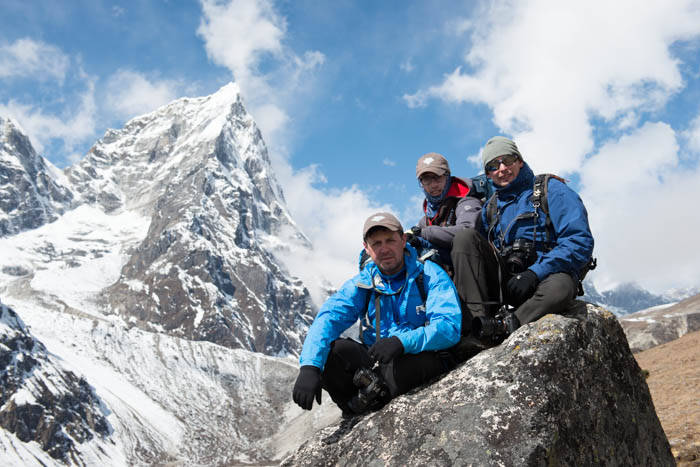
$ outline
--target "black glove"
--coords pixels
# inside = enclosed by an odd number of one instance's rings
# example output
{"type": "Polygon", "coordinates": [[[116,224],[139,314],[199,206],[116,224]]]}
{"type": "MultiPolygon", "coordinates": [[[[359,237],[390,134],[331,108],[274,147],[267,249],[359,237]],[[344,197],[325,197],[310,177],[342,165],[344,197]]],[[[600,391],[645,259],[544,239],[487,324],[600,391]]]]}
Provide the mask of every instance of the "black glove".
{"type": "Polygon", "coordinates": [[[399,338],[393,335],[392,337],[379,339],[376,343],[369,348],[369,354],[373,359],[382,363],[387,363],[404,353],[404,348],[399,338]]]}
{"type": "Polygon", "coordinates": [[[320,406],[321,403],[321,373],[319,368],[311,365],[300,366],[300,370],[293,389],[293,399],[302,409],[311,410],[314,396],[320,406]]]}
{"type": "Polygon", "coordinates": [[[411,246],[418,250],[422,247],[419,237],[421,232],[421,226],[414,226],[409,230],[405,232],[407,241],[411,246]]]}
{"type": "Polygon", "coordinates": [[[516,274],[515,276],[511,277],[507,284],[507,291],[510,302],[515,306],[519,306],[533,295],[537,287],[539,280],[537,276],[533,271],[528,269],[522,273],[516,274]]]}

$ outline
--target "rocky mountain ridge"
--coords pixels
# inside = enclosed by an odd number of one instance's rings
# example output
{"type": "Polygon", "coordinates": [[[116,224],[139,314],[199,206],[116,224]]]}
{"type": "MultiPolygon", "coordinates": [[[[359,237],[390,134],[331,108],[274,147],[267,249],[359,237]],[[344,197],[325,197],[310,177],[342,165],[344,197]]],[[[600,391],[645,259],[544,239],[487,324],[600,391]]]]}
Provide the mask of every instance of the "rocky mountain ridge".
{"type": "MultiPolygon", "coordinates": [[[[115,245],[122,255],[119,276],[94,296],[95,305],[102,314],[118,313],[131,324],[148,330],[276,355],[295,353],[300,347],[300,335],[311,318],[313,307],[308,292],[300,280],[291,277],[273,254],[286,243],[280,232],[292,232],[296,240],[305,240],[287,212],[281,188],[275,180],[262,136],[242,103],[237,86],[231,83],[209,97],[180,99],[149,114],[130,120],[122,130],[109,130],[80,163],[65,170],[65,176],[54,176],[43,157],[37,156],[28,139],[7,123],[6,136],[0,174],[14,174],[9,183],[27,191],[18,181],[33,181],[28,191],[40,193],[30,206],[19,206],[10,213],[35,219],[35,223],[12,221],[13,232],[34,229],[68,211],[87,206],[109,216],[137,215],[148,227],[134,232],[128,244],[115,245]]],[[[61,251],[58,239],[44,238],[34,251],[34,258],[26,254],[3,258],[1,267],[10,274],[41,269],[35,261],[41,255],[40,264],[62,258],[65,269],[75,269],[106,254],[98,248],[87,252],[81,245],[98,235],[110,236],[85,218],[81,229],[70,231],[75,244],[61,251]]]]}
{"type": "Polygon", "coordinates": [[[609,290],[601,292],[598,291],[592,281],[589,279],[584,282],[585,295],[581,298],[590,303],[594,303],[606,308],[620,317],[629,314],[662,305],[672,304],[697,294],[700,293],[700,288],[671,289],[661,294],[654,294],[634,283],[623,283],[609,290]]]}
{"type": "Polygon", "coordinates": [[[14,234],[37,227],[55,220],[72,206],[75,196],[66,184],[64,175],[45,159],[37,154],[28,138],[15,121],[0,116],[0,237],[14,234]]]}
{"type": "MultiPolygon", "coordinates": [[[[18,126],[5,126],[0,165],[1,199],[8,199],[0,211],[11,228],[0,233],[0,298],[24,321],[26,334],[63,362],[65,373],[76,376],[69,400],[94,395],[110,430],[78,439],[49,454],[52,445],[44,443],[39,448],[9,421],[0,432],[0,443],[6,448],[0,456],[3,464],[49,465],[58,461],[78,465],[123,465],[179,462],[209,465],[270,462],[296,443],[277,436],[291,426],[312,427],[322,423],[294,406],[288,394],[296,369],[295,357],[314,310],[303,283],[289,274],[273,253],[284,246],[290,232],[296,243],[308,242],[288,214],[282,193],[273,173],[262,136],[244,107],[237,87],[233,82],[211,96],[180,99],[149,114],[129,121],[122,130],[109,130],[82,161],[61,173],[36,154],[18,126]],[[39,195],[22,199],[21,189],[39,195]]],[[[39,400],[51,399],[26,380],[17,382],[18,391],[39,400]]],[[[6,400],[4,420],[24,420],[23,407],[6,400]]],[[[50,387],[56,405],[64,407],[61,392],[50,387]]],[[[93,430],[86,418],[82,431],[93,430]]]]}
{"type": "Polygon", "coordinates": [[[630,348],[634,352],[639,352],[669,342],[689,333],[700,330],[700,293],[672,305],[656,307],[620,317],[621,324],[627,336],[630,348]]]}

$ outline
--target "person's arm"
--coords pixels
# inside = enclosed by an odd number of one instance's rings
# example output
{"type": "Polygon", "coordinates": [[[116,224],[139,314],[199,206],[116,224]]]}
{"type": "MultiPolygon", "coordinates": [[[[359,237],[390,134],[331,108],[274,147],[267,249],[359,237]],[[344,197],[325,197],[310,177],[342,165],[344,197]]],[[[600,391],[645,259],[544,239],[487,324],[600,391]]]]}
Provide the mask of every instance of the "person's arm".
{"type": "Polygon", "coordinates": [[[367,291],[356,286],[360,277],[359,275],[344,284],[341,288],[324,303],[310,327],[303,345],[299,360],[301,366],[310,365],[323,370],[330,350],[330,344],[357,321],[364,306],[367,291]]]}
{"type": "Polygon", "coordinates": [[[460,338],[462,316],[457,293],[454,285],[445,271],[440,266],[428,261],[424,265],[424,285],[427,289],[426,308],[426,317],[428,324],[397,335],[403,345],[405,353],[416,353],[446,349],[456,344],[460,338]]]}
{"type": "Polygon", "coordinates": [[[471,196],[467,196],[460,199],[455,208],[455,224],[450,226],[426,226],[421,229],[421,237],[438,247],[447,249],[451,248],[454,237],[456,233],[465,228],[475,228],[477,219],[481,212],[481,201],[471,196]]]}
{"type": "Polygon", "coordinates": [[[555,234],[555,245],[552,250],[542,255],[530,268],[537,276],[540,281],[552,273],[562,272],[569,273],[577,277],[578,272],[587,264],[593,252],[594,240],[589,226],[587,212],[583,203],[578,194],[563,183],[555,179],[550,179],[548,187],[548,200],[550,216],[555,234]]]}

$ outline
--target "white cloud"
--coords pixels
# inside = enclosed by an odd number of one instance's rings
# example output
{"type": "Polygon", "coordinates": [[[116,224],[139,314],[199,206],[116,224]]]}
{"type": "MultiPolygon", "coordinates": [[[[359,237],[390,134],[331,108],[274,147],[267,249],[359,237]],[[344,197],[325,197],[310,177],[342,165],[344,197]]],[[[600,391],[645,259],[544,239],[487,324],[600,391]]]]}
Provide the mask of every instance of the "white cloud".
{"type": "Polygon", "coordinates": [[[674,130],[664,123],[647,123],[633,133],[606,144],[585,163],[581,171],[582,190],[581,195],[588,207],[589,219],[596,241],[595,251],[599,259],[599,267],[593,274],[596,284],[605,289],[620,282],[635,281],[653,290],[662,291],[675,286],[697,286],[700,282],[700,249],[694,247],[694,233],[700,229],[700,218],[694,210],[694,200],[700,199],[700,169],[683,166],[678,155],[679,148],[674,130]]]}
{"type": "Polygon", "coordinates": [[[382,164],[385,166],[390,167],[394,167],[397,165],[395,161],[389,158],[385,158],[382,160],[382,164]]]}
{"type": "MultiPolygon", "coordinates": [[[[590,215],[600,267],[591,276],[602,288],[632,279],[657,290],[679,283],[700,284],[697,266],[700,256],[690,245],[689,235],[700,227],[700,216],[689,213],[688,202],[700,196],[700,171],[680,162],[677,134],[666,122],[645,123],[651,113],[660,109],[685,86],[679,60],[672,52],[673,43],[700,39],[700,11],[695,0],[668,1],[652,0],[642,4],[629,0],[610,2],[601,0],[574,3],[547,0],[485,2],[476,22],[469,24],[470,46],[463,65],[445,74],[440,82],[403,97],[409,107],[424,106],[434,99],[458,103],[485,103],[493,111],[493,122],[503,134],[512,135],[535,172],[580,173],[583,197],[590,215]]],[[[700,151],[700,119],[686,133],[689,147],[700,151]]]]}
{"type": "Polygon", "coordinates": [[[123,69],[118,71],[107,80],[106,93],[106,104],[116,117],[127,119],[150,112],[161,106],[170,102],[178,97],[178,83],[168,80],[152,81],[140,73],[130,70],[123,69]]]}
{"type": "Polygon", "coordinates": [[[688,147],[693,151],[700,154],[700,115],[691,122],[689,129],[684,134],[688,141],[688,147]]]}
{"type": "Polygon", "coordinates": [[[625,127],[635,120],[630,113],[658,108],[683,85],[677,59],[672,56],[669,46],[676,41],[700,37],[700,11],[692,1],[648,1],[642,6],[631,0],[608,2],[602,0],[574,3],[551,0],[533,0],[518,2],[501,1],[489,3],[481,14],[481,21],[473,23],[472,46],[465,58],[466,64],[445,76],[442,82],[404,97],[409,106],[423,105],[432,98],[453,102],[485,103],[493,109],[493,121],[501,131],[515,137],[524,153],[537,155],[537,164],[560,173],[579,169],[585,155],[594,149],[591,117],[596,116],[625,127]]]}
{"type": "MultiPolygon", "coordinates": [[[[7,115],[17,120],[26,132],[37,152],[42,153],[50,140],[57,139],[62,140],[65,152],[70,153],[75,152],[75,147],[81,143],[87,138],[93,137],[95,133],[95,120],[96,110],[94,84],[93,80],[88,80],[85,90],[75,103],[76,108],[73,114],[67,112],[62,115],[56,115],[48,114],[38,108],[11,100],[6,104],[0,104],[0,115],[7,115]]],[[[70,158],[76,158],[75,154],[71,154],[70,158]]]]}
{"type": "Polygon", "coordinates": [[[15,77],[32,78],[38,81],[56,80],[63,82],[70,65],[70,60],[61,50],[54,46],[27,38],[22,38],[9,45],[0,45],[0,78],[15,77]]]}
{"type": "Polygon", "coordinates": [[[329,281],[332,286],[337,287],[357,273],[359,255],[363,248],[362,241],[362,225],[367,217],[376,211],[390,211],[391,207],[372,200],[361,190],[355,186],[343,189],[327,190],[315,186],[325,184],[325,178],[315,165],[296,172],[287,164],[283,165],[277,164],[276,174],[284,188],[286,201],[294,220],[313,244],[312,250],[304,249],[297,245],[293,254],[281,257],[292,273],[300,277],[308,287],[316,303],[320,305],[323,298],[322,290],[323,284],[321,279],[329,281]]]}
{"type": "Polygon", "coordinates": [[[286,21],[277,12],[270,0],[232,0],[225,2],[214,0],[201,0],[203,14],[197,33],[204,41],[208,57],[215,63],[228,68],[241,88],[248,109],[255,118],[267,141],[275,145],[283,146],[289,130],[288,108],[305,86],[310,86],[309,73],[325,62],[325,56],[317,51],[306,51],[300,56],[284,44],[286,21]],[[260,67],[263,62],[267,65],[263,72],[260,67]]]}
{"type": "Polygon", "coordinates": [[[250,74],[256,72],[260,61],[264,54],[280,55],[282,51],[282,39],[284,35],[285,24],[283,18],[277,15],[271,3],[265,0],[234,0],[225,4],[214,0],[202,0],[202,7],[204,16],[197,32],[204,40],[207,53],[213,61],[230,69],[238,80],[247,80],[250,74]]]}

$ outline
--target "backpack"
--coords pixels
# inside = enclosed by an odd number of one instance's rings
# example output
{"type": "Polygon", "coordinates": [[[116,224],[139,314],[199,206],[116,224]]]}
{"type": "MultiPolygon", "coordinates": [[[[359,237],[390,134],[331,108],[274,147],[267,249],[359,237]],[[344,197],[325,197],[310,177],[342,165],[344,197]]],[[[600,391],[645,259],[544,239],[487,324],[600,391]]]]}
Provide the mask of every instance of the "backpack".
{"type": "MultiPolygon", "coordinates": [[[[550,233],[554,230],[549,212],[548,201],[548,182],[551,177],[555,178],[565,184],[566,180],[554,174],[540,174],[535,176],[533,187],[533,193],[530,200],[536,212],[521,214],[518,218],[524,218],[535,217],[537,208],[539,208],[545,213],[546,245],[550,237],[550,233]]],[[[488,233],[498,223],[496,194],[494,192],[488,200],[485,207],[486,211],[487,229],[488,233]]],[[[583,281],[588,271],[595,269],[597,265],[597,258],[591,257],[588,262],[579,272],[579,277],[577,294],[580,296],[584,295],[583,285],[583,281]]]]}
{"type": "Polygon", "coordinates": [[[470,191],[470,195],[482,200],[482,202],[488,201],[495,192],[493,186],[485,174],[481,174],[471,178],[472,183],[472,187],[473,193],[470,191]]]}

